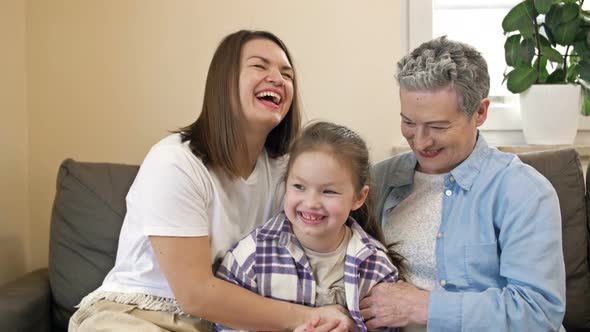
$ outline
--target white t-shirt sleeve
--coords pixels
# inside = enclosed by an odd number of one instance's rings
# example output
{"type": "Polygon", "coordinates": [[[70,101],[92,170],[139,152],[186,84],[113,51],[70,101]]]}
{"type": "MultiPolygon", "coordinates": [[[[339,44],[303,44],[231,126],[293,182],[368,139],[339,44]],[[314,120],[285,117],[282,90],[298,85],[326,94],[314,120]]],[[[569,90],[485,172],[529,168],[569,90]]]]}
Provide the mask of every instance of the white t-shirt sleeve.
{"type": "Polygon", "coordinates": [[[209,223],[207,209],[211,192],[211,184],[207,169],[199,160],[180,146],[163,146],[153,148],[146,157],[143,163],[133,186],[132,196],[128,197],[128,206],[137,210],[144,235],[191,237],[208,235],[209,223]]]}

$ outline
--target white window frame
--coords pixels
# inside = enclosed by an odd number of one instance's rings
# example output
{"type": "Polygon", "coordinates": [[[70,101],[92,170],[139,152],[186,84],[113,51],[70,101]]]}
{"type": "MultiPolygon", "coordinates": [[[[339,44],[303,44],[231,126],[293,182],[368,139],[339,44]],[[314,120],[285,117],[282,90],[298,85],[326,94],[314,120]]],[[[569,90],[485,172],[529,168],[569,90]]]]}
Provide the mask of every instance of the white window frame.
{"type": "MultiPolygon", "coordinates": [[[[423,42],[433,38],[433,0],[401,0],[401,9],[404,14],[401,21],[402,35],[402,51],[406,54],[418,46],[423,42]]],[[[490,143],[498,145],[521,145],[525,144],[522,132],[522,125],[519,107],[509,107],[499,104],[492,103],[487,121],[481,128],[482,132],[486,132],[486,137],[490,143]]],[[[579,125],[578,134],[575,144],[590,144],[590,117],[586,117],[579,115],[579,125]]],[[[457,0],[458,5],[468,6],[470,2],[469,0],[457,0]]]]}

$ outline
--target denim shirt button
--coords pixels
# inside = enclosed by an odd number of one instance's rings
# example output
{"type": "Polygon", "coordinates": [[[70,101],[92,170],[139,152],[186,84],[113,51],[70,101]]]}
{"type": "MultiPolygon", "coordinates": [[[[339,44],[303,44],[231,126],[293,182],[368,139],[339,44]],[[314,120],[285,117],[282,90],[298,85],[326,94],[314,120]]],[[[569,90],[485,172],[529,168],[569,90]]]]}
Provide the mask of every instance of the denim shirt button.
{"type": "Polygon", "coordinates": [[[447,196],[451,196],[452,195],[452,191],[449,189],[448,188],[445,192],[446,197],[447,196]]]}
{"type": "Polygon", "coordinates": [[[444,279],[440,281],[440,285],[443,287],[445,287],[447,283],[446,280],[445,281],[444,279]]]}
{"type": "Polygon", "coordinates": [[[442,238],[443,237],[443,233],[441,232],[439,232],[436,237],[438,238],[442,238]]]}
{"type": "Polygon", "coordinates": [[[452,175],[449,177],[449,181],[451,182],[454,182],[455,180],[453,176],[452,175]]]}

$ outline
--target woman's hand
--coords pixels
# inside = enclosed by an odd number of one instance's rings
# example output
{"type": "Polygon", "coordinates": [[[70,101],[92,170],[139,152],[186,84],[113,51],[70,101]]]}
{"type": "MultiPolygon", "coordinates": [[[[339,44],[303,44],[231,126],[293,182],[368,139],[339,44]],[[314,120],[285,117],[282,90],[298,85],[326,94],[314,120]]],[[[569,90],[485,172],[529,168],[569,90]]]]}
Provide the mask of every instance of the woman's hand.
{"type": "Polygon", "coordinates": [[[298,327],[293,331],[298,332],[337,332],[358,331],[358,328],[354,322],[349,316],[347,310],[343,307],[339,305],[331,305],[315,308],[313,309],[315,317],[306,323],[298,327]]]}
{"type": "Polygon", "coordinates": [[[366,326],[369,330],[384,327],[400,327],[412,324],[421,325],[426,325],[428,316],[428,310],[429,292],[421,290],[406,282],[401,281],[396,283],[383,283],[376,285],[360,303],[361,315],[365,321],[366,326]]]}

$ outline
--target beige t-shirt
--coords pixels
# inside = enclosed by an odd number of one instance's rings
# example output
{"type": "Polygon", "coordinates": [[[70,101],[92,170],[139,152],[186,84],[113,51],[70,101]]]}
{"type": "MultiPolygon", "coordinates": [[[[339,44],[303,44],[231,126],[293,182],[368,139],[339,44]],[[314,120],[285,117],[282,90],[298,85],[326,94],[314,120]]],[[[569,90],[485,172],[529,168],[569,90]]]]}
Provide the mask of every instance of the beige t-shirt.
{"type": "Polygon", "coordinates": [[[350,228],[345,226],[346,231],[343,239],[339,246],[334,251],[327,253],[320,253],[304,247],[303,249],[311,266],[312,273],[316,281],[316,294],[315,307],[334,304],[339,304],[346,307],[346,299],[344,285],[344,269],[347,246],[351,236],[351,232],[350,228]]]}

